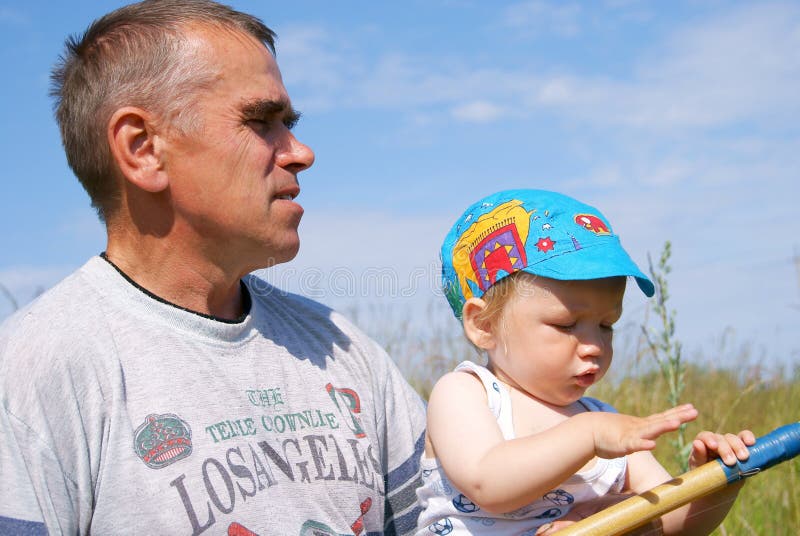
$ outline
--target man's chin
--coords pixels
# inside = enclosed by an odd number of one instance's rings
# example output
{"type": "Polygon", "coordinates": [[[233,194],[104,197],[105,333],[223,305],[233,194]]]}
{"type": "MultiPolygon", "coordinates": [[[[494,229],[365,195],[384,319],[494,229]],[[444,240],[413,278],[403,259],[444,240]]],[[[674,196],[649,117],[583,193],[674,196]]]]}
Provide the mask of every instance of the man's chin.
{"type": "Polygon", "coordinates": [[[274,250],[278,248],[273,248],[272,254],[263,260],[263,265],[259,268],[269,268],[273,266],[291,261],[296,257],[299,251],[299,240],[295,244],[289,245],[280,248],[276,251],[274,250]]]}

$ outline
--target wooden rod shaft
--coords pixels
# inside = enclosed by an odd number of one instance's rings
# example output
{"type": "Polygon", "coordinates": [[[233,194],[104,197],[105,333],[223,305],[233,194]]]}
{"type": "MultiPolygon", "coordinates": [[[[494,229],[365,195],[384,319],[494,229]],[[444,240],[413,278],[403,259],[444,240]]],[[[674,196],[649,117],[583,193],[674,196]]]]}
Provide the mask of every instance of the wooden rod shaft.
{"type": "Polygon", "coordinates": [[[614,536],[621,535],[651,520],[688,503],[719,490],[727,486],[727,477],[720,464],[716,460],[705,464],[648,491],[625,500],[559,531],[558,535],[571,536],[614,536]]]}

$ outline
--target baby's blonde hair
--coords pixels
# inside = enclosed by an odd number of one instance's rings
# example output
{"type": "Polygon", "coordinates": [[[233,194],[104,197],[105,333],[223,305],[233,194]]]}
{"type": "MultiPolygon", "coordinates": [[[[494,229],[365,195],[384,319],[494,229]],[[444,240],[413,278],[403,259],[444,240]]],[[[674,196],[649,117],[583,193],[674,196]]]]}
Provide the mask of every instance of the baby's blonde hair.
{"type": "MultiPolygon", "coordinates": [[[[485,328],[496,329],[502,326],[506,306],[513,300],[525,296],[531,296],[535,292],[547,292],[546,287],[534,285],[537,280],[548,279],[521,270],[504,278],[491,287],[483,294],[482,299],[486,302],[486,306],[474,316],[476,324],[485,328]]],[[[625,279],[622,275],[613,278],[625,279]]]]}
{"type": "Polygon", "coordinates": [[[501,324],[506,305],[516,298],[522,295],[529,295],[533,290],[533,282],[539,277],[521,270],[504,278],[491,287],[483,294],[482,298],[486,303],[486,307],[475,316],[475,320],[478,325],[495,328],[501,324]]]}

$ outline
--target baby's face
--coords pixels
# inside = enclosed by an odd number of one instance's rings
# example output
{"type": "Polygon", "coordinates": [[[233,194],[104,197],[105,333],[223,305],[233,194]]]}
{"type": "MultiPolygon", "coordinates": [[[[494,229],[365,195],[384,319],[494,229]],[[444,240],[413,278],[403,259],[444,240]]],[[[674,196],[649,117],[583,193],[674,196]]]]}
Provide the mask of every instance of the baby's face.
{"type": "Polygon", "coordinates": [[[563,406],[573,403],[585,393],[586,389],[604,376],[611,363],[613,326],[622,313],[622,300],[625,288],[625,277],[580,281],[562,281],[539,277],[522,284],[519,294],[505,305],[502,318],[495,330],[498,344],[489,352],[493,368],[500,379],[523,390],[541,400],[554,405],[563,406]]]}

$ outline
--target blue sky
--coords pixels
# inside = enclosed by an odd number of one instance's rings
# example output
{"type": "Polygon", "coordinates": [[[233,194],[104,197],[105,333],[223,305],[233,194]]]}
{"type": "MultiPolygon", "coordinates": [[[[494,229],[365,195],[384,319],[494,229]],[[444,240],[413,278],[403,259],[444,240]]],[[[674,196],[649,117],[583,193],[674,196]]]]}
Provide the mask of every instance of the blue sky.
{"type": "MultiPolygon", "coordinates": [[[[797,228],[800,158],[800,8],[799,2],[673,1],[606,0],[597,2],[437,0],[394,2],[295,2],[235,1],[231,5],[259,16],[278,33],[278,61],[295,106],[305,113],[296,134],[316,151],[317,163],[301,177],[304,217],[299,258],[268,273],[269,279],[342,308],[384,299],[412,315],[449,314],[437,291],[438,245],[454,219],[470,202],[497,189],[528,187],[559,190],[602,208],[636,261],[646,266],[648,251],[656,258],[665,240],[673,241],[672,304],[687,352],[730,364],[743,345],[776,362],[800,362],[800,282],[794,259],[800,250],[797,228]]],[[[80,32],[96,17],[121,2],[0,2],[0,59],[6,67],[1,88],[0,281],[21,305],[104,249],[104,233],[65,162],[47,93],[49,71],[68,34],[80,32]]],[[[645,298],[629,292],[625,322],[633,325],[643,317],[645,298]]],[[[10,303],[0,295],[0,319],[11,311],[10,303]]]]}

